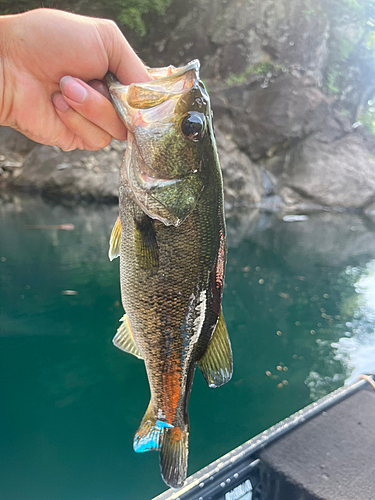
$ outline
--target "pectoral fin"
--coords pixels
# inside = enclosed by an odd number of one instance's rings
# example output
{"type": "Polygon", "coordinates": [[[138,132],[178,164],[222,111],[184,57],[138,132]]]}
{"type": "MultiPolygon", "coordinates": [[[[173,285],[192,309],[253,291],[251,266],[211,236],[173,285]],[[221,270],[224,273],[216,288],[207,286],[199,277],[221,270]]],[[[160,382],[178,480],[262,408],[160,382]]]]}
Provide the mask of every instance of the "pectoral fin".
{"type": "Polygon", "coordinates": [[[140,267],[143,269],[150,271],[157,269],[159,264],[159,254],[155,232],[152,220],[139,209],[140,214],[135,217],[135,226],[136,226],[134,235],[137,259],[140,267]]]}
{"type": "Polygon", "coordinates": [[[110,239],[109,258],[111,261],[116,258],[120,255],[121,237],[121,225],[120,218],[118,217],[112,230],[111,236],[110,239]]]}
{"type": "Polygon", "coordinates": [[[231,379],[233,367],[231,346],[222,312],[220,310],[219,319],[208,347],[204,355],[198,363],[198,366],[202,373],[209,387],[218,387],[225,384],[231,379]]]}
{"type": "Polygon", "coordinates": [[[204,187],[202,180],[198,175],[193,174],[188,177],[176,181],[172,183],[165,182],[167,183],[156,185],[150,191],[151,195],[160,203],[165,207],[169,214],[166,221],[162,221],[170,225],[179,226],[190,214],[194,209],[199,199],[201,193],[204,187]]]}
{"type": "Polygon", "coordinates": [[[135,342],[126,313],[121,319],[122,325],[119,327],[115,336],[113,339],[113,344],[120,349],[126,352],[135,356],[140,359],[143,359],[141,354],[135,342]]]}

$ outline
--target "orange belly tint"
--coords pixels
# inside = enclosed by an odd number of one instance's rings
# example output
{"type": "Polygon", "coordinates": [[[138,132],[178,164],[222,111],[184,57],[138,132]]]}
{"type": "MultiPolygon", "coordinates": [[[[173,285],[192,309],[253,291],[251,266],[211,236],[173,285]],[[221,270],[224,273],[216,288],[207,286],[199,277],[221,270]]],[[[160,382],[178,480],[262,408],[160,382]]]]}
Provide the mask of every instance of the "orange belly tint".
{"type": "Polygon", "coordinates": [[[162,410],[164,414],[168,424],[173,424],[173,422],[181,392],[181,369],[178,363],[169,361],[167,366],[163,374],[163,405],[162,410]]]}

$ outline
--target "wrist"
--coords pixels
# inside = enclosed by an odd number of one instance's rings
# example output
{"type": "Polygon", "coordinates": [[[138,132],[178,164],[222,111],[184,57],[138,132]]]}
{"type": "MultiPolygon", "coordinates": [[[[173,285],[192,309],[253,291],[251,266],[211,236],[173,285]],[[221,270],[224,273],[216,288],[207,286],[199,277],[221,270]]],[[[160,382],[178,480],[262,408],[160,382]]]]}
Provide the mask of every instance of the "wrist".
{"type": "Polygon", "coordinates": [[[12,39],[11,35],[13,20],[15,16],[11,15],[4,16],[0,16],[0,126],[12,126],[11,124],[12,94],[12,74],[11,69],[12,65],[11,60],[11,53],[12,39]]]}

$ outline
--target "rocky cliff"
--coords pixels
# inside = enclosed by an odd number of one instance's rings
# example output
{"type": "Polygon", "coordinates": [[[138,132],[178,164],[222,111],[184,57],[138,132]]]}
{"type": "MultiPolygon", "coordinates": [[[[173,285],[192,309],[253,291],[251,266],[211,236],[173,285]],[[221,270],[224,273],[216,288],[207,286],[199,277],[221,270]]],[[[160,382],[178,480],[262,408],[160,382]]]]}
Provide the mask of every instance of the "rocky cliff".
{"type": "MultiPolygon", "coordinates": [[[[165,15],[152,23],[148,20],[149,32],[142,40],[130,34],[130,39],[148,65],[186,64],[189,59],[200,58],[202,65],[202,76],[211,94],[215,128],[223,172],[227,209],[239,207],[258,207],[272,211],[281,210],[292,211],[324,209],[375,212],[375,138],[357,123],[339,112],[338,96],[328,92],[325,85],[332,48],[332,29],[338,31],[337,23],[332,27],[323,2],[308,0],[234,0],[175,0],[165,15]]],[[[0,134],[0,185],[19,189],[34,189],[50,195],[111,201],[117,199],[117,173],[125,145],[115,142],[100,152],[62,152],[54,148],[34,144],[8,129],[1,129],[0,134]]]]}

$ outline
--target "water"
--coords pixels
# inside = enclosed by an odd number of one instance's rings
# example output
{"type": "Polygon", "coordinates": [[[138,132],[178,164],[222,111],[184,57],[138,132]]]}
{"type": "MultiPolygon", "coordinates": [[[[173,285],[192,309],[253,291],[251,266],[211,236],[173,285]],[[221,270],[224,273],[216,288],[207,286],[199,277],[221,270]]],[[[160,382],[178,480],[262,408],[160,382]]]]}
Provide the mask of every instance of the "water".
{"type": "MultiPolygon", "coordinates": [[[[74,207],[55,206],[38,199],[15,199],[0,206],[0,498],[6,500],[148,500],[165,489],[159,474],[157,453],[135,454],[132,449],[132,439],[148,403],[149,390],[142,362],[116,349],[111,341],[123,313],[120,303],[118,261],[110,262],[107,257],[109,235],[117,214],[115,207],[86,206],[74,207]],[[64,223],[74,224],[75,230],[27,229],[27,225],[58,225],[64,223]]],[[[253,211],[230,218],[228,225],[229,255],[223,308],[233,345],[235,368],[232,382],[217,390],[208,389],[200,373],[196,373],[190,404],[191,441],[189,468],[191,474],[256,434],[365,371],[375,370],[375,228],[373,223],[356,215],[323,213],[284,221],[274,216],[253,211]]]]}

